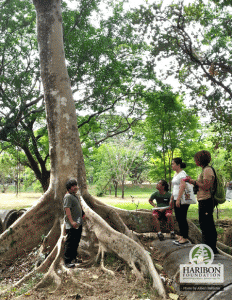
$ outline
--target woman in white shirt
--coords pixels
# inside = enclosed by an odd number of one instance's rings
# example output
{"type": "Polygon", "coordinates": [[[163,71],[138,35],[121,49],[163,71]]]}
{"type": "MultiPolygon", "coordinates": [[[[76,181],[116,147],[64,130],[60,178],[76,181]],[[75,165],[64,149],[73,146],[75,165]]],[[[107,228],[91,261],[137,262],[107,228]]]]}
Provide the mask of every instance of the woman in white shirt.
{"type": "Polygon", "coordinates": [[[177,245],[180,245],[189,243],[188,238],[188,230],[187,213],[189,206],[189,204],[181,204],[180,200],[184,192],[186,184],[182,179],[186,177],[187,175],[185,171],[182,169],[186,168],[186,164],[184,162],[183,163],[181,158],[174,158],[172,161],[172,169],[176,172],[172,180],[172,193],[170,205],[171,204],[172,206],[174,202],[174,208],[176,219],[178,223],[180,232],[180,235],[178,240],[173,242],[177,245]]]}

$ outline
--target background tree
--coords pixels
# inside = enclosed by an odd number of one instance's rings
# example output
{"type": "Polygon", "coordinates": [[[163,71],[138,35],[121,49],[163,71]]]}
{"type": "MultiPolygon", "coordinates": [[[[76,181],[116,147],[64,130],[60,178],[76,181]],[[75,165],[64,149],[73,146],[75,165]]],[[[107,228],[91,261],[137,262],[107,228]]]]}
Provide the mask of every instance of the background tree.
{"type": "MultiPolygon", "coordinates": [[[[47,133],[41,131],[45,126],[44,117],[44,108],[43,97],[41,89],[41,81],[39,71],[39,60],[37,50],[37,41],[35,31],[35,27],[36,17],[33,5],[30,1],[15,1],[10,5],[5,1],[1,1],[1,28],[0,55],[1,59],[0,74],[0,132],[1,148],[6,150],[18,147],[25,152],[21,163],[31,168],[34,172],[36,177],[40,182],[45,191],[48,187],[50,173],[47,167],[48,152],[44,155],[43,151],[46,148],[43,146],[44,138],[41,136],[47,133]],[[34,132],[40,127],[40,132],[34,132]]],[[[15,153],[11,152],[12,156],[15,153]]]]}
{"type": "Polygon", "coordinates": [[[17,162],[12,160],[8,153],[4,153],[0,154],[0,176],[1,192],[4,193],[6,192],[10,184],[14,184],[17,178],[16,171],[17,173],[16,167],[17,169],[17,162]]]}
{"type": "Polygon", "coordinates": [[[177,1],[170,5],[166,5],[162,2],[158,1],[147,7],[142,6],[130,13],[134,24],[138,24],[137,30],[150,38],[152,60],[151,67],[154,72],[159,65],[159,61],[167,65],[167,69],[161,68],[160,76],[163,74],[162,78],[177,78],[184,91],[188,91],[196,107],[204,114],[206,111],[210,113],[212,125],[220,123],[216,130],[221,130],[221,135],[226,128],[231,132],[231,98],[232,94],[231,87],[231,21],[231,3],[228,1],[216,1],[212,0],[205,2],[199,0],[184,6],[184,1],[177,1]]]}
{"type": "Polygon", "coordinates": [[[115,191],[115,197],[117,197],[117,189],[119,184],[121,185],[122,197],[124,199],[124,191],[126,180],[133,176],[132,173],[136,174],[135,173],[136,166],[138,167],[139,160],[140,162],[144,154],[141,143],[136,142],[132,139],[128,139],[124,137],[125,138],[115,138],[108,142],[103,144],[97,149],[92,157],[92,162],[94,166],[94,172],[93,176],[95,181],[99,188],[99,195],[104,193],[105,189],[110,185],[113,184],[115,191]]]}
{"type": "MultiPolygon", "coordinates": [[[[200,126],[198,122],[198,118],[194,115],[194,110],[186,108],[183,102],[183,98],[179,95],[174,93],[167,87],[166,90],[155,92],[147,93],[145,100],[148,105],[147,117],[145,123],[144,132],[146,139],[146,146],[153,159],[152,160],[153,164],[151,172],[153,179],[162,178],[170,182],[172,177],[171,174],[172,170],[171,167],[171,163],[174,156],[178,157],[180,156],[186,161],[194,155],[196,147],[194,145],[199,137],[197,130],[200,126]]],[[[193,161],[188,168],[191,175],[191,167],[193,167],[193,161]]]]}

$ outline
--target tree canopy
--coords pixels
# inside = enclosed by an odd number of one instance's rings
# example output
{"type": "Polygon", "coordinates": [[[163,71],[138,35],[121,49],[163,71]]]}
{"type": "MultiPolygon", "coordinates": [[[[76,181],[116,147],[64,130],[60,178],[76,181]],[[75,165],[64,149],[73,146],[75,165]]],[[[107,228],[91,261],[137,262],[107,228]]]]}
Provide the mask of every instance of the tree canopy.
{"type": "MultiPolygon", "coordinates": [[[[126,11],[122,2],[106,4],[111,13],[103,17],[101,9],[102,1],[88,1],[82,0],[76,5],[76,9],[69,9],[64,0],[62,4],[63,18],[63,35],[66,58],[71,87],[74,95],[78,126],[84,154],[89,155],[88,150],[119,134],[124,133],[144,118],[147,111],[147,104],[143,99],[150,93],[161,90],[157,77],[162,81],[173,76],[177,78],[181,84],[178,93],[186,93],[185,99],[191,99],[196,108],[212,113],[212,122],[215,133],[213,143],[231,150],[231,60],[231,45],[230,34],[231,4],[225,1],[210,1],[206,4],[202,1],[196,1],[192,4],[185,5],[178,1],[169,6],[160,5],[158,1],[150,6],[142,6],[134,10],[126,11]],[[159,71],[159,60],[171,62],[169,68],[163,68],[159,71]]],[[[50,164],[48,150],[48,142],[44,108],[44,98],[40,75],[40,69],[35,28],[35,13],[30,0],[16,1],[11,5],[1,0],[1,28],[0,55],[1,59],[0,90],[0,131],[1,149],[5,150],[18,146],[25,154],[20,154],[22,164],[31,168],[45,191],[47,188],[50,175],[50,164]]]]}
{"type": "Polygon", "coordinates": [[[146,35],[150,42],[151,48],[151,54],[154,58],[154,63],[153,67],[155,72],[158,61],[167,62],[168,68],[161,70],[163,80],[171,75],[177,79],[184,90],[190,91],[190,95],[196,107],[211,112],[212,123],[216,121],[222,123],[224,127],[231,128],[231,101],[232,97],[231,82],[231,76],[232,72],[231,65],[231,27],[232,9],[230,1],[206,1],[199,0],[184,6],[184,1],[175,1],[171,4],[166,6],[164,1],[158,1],[148,6],[141,6],[130,13],[133,23],[137,25],[138,33],[146,35]]]}

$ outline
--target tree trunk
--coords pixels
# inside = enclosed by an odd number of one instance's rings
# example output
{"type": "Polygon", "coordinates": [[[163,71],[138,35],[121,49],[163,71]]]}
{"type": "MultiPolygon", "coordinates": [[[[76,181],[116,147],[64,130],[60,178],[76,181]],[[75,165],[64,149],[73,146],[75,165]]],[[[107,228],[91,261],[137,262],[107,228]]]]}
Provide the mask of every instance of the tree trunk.
{"type": "Polygon", "coordinates": [[[37,24],[38,40],[40,55],[41,73],[44,89],[47,121],[49,137],[49,150],[51,165],[50,185],[47,191],[39,201],[39,203],[33,207],[19,220],[13,226],[10,234],[4,233],[1,237],[1,247],[4,251],[0,258],[10,260],[22,254],[25,249],[29,251],[34,247],[40,243],[42,235],[47,233],[52,226],[56,218],[63,217],[62,199],[65,193],[65,184],[68,178],[73,177],[77,178],[81,190],[86,188],[85,172],[82,151],[78,133],[75,108],[65,61],[63,43],[62,22],[60,1],[34,0],[37,16],[37,24]]]}
{"type": "Polygon", "coordinates": [[[123,173],[122,182],[122,199],[124,199],[124,195],[125,181],[125,176],[123,173]]]}
{"type": "Polygon", "coordinates": [[[113,180],[114,189],[115,193],[115,197],[117,198],[117,194],[118,182],[115,180],[113,180]]]}

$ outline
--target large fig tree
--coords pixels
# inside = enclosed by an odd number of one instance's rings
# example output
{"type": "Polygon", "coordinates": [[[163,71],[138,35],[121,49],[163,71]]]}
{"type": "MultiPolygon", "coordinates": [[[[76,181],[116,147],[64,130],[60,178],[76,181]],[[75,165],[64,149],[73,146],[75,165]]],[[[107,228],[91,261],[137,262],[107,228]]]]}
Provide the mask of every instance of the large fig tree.
{"type": "MultiPolygon", "coordinates": [[[[30,273],[16,284],[17,287],[36,272],[41,272],[45,274],[38,286],[41,286],[50,276],[59,285],[60,279],[56,272],[56,268],[60,264],[64,237],[62,228],[63,218],[62,200],[65,193],[65,183],[69,177],[76,177],[80,188],[82,202],[87,218],[87,225],[98,239],[99,245],[99,253],[103,255],[105,251],[113,251],[130,265],[137,276],[141,278],[149,273],[153,279],[153,285],[164,298],[165,290],[150,257],[138,242],[136,238],[126,225],[117,211],[98,202],[89,194],[87,188],[84,162],[78,132],[75,109],[69,78],[65,62],[62,27],[61,0],[33,0],[37,16],[37,30],[41,70],[45,99],[46,116],[49,135],[49,148],[51,164],[51,174],[49,187],[47,191],[34,206],[7,230],[0,236],[0,260],[8,263],[26,252],[30,251],[41,243],[41,237],[46,236],[40,250],[47,253],[47,258],[30,273]]],[[[133,223],[133,219],[129,214],[126,218],[133,223]]]]}

